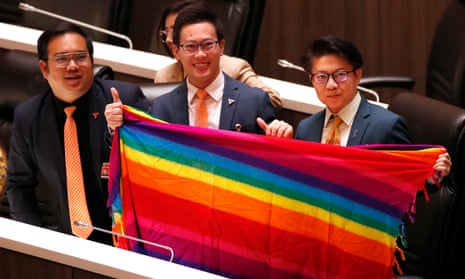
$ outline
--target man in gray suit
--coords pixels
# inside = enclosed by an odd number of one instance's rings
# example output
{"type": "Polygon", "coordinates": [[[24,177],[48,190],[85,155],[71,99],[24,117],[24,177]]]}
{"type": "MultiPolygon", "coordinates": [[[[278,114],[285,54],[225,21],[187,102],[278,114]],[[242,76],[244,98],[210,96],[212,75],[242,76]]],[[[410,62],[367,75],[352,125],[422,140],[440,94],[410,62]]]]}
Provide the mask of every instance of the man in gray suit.
{"type": "MultiPolygon", "coordinates": [[[[173,52],[176,59],[180,61],[187,77],[184,82],[172,91],[157,98],[154,102],[150,111],[152,115],[167,122],[194,126],[196,122],[196,108],[200,102],[196,92],[200,89],[205,90],[209,93],[205,101],[208,112],[208,128],[222,129],[263,134],[280,137],[292,138],[293,134],[292,126],[283,121],[277,120],[269,96],[263,91],[257,88],[252,88],[230,77],[221,71],[220,64],[220,58],[223,54],[225,43],[222,26],[217,17],[208,10],[198,9],[181,12],[176,19],[173,39],[174,43],[173,52]]],[[[107,106],[106,116],[111,129],[122,125],[122,118],[121,103],[116,95],[114,96],[116,102],[107,106]]]]}

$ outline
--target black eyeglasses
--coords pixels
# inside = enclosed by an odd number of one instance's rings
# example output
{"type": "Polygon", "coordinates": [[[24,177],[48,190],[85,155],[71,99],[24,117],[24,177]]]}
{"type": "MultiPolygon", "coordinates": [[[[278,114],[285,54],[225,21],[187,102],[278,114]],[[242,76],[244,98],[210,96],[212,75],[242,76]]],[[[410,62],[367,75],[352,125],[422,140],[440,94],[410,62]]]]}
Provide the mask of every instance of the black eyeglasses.
{"type": "Polygon", "coordinates": [[[215,50],[219,42],[220,41],[210,40],[206,40],[200,43],[194,42],[187,42],[183,44],[180,44],[180,46],[186,54],[192,54],[196,53],[200,49],[201,51],[206,53],[211,52],[215,50]]]}
{"type": "Polygon", "coordinates": [[[328,82],[331,76],[333,80],[338,83],[344,82],[348,80],[349,74],[355,71],[355,68],[354,70],[348,71],[342,71],[342,70],[334,72],[330,74],[321,72],[318,73],[310,74],[310,78],[313,83],[320,84],[320,85],[325,84],[328,82]]]}

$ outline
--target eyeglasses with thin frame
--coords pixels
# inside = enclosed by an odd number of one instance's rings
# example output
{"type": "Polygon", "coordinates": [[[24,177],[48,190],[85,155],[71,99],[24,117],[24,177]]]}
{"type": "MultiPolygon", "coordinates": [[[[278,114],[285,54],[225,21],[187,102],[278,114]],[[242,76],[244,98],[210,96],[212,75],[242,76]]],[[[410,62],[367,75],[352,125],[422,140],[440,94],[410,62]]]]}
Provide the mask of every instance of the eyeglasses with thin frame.
{"type": "Polygon", "coordinates": [[[216,49],[219,42],[218,40],[206,40],[200,43],[194,42],[188,42],[179,45],[183,50],[186,54],[192,54],[197,53],[199,49],[203,52],[207,53],[212,52],[216,49]]]}
{"type": "Polygon", "coordinates": [[[58,68],[66,68],[72,60],[78,65],[81,66],[87,65],[89,61],[88,60],[88,55],[87,51],[79,51],[77,52],[63,53],[57,54],[49,59],[53,60],[58,68]]]}
{"type": "Polygon", "coordinates": [[[339,83],[344,82],[348,80],[349,74],[355,71],[355,68],[354,70],[348,71],[339,70],[330,74],[322,72],[315,73],[310,74],[310,78],[312,82],[313,83],[321,85],[326,84],[329,80],[330,76],[337,83],[339,83]]]}

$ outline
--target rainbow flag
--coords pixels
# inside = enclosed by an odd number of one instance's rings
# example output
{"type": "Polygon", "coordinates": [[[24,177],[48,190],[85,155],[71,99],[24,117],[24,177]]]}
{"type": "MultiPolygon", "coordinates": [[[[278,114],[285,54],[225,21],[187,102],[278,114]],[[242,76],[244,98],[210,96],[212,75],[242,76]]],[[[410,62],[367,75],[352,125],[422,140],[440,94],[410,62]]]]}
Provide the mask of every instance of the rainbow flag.
{"type": "MultiPolygon", "coordinates": [[[[124,107],[124,124],[115,134],[110,162],[109,203],[112,208],[114,231],[171,247],[174,252],[174,262],[232,278],[392,278],[392,267],[394,263],[395,238],[399,235],[402,214],[408,211],[417,191],[424,189],[425,179],[431,175],[434,162],[444,148],[432,146],[375,145],[364,148],[334,146],[297,140],[283,139],[230,131],[198,128],[165,123],[132,108],[124,107]]],[[[116,246],[163,259],[170,257],[166,250],[142,243],[120,238],[115,240],[116,246]]]]}

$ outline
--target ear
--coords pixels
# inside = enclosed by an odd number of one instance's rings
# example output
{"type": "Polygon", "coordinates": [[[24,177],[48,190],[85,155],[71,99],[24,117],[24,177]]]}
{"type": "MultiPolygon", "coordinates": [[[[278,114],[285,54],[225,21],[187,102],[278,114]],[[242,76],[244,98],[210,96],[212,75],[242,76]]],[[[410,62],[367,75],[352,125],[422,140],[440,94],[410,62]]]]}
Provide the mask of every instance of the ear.
{"type": "Polygon", "coordinates": [[[172,54],[174,54],[174,50],[176,47],[177,46],[173,43],[166,43],[169,48],[170,49],[172,54]]]}
{"type": "Polygon", "coordinates": [[[172,50],[173,55],[176,60],[180,61],[181,58],[179,54],[180,50],[180,48],[174,44],[173,44],[171,48],[172,50]]]}
{"type": "Polygon", "coordinates": [[[355,73],[357,78],[357,84],[359,83],[362,77],[362,69],[360,68],[356,70],[355,69],[355,73]]]}
{"type": "Polygon", "coordinates": [[[220,40],[219,45],[221,53],[222,56],[224,54],[225,40],[226,39],[221,39],[223,40],[220,40]]]}
{"type": "Polygon", "coordinates": [[[48,77],[49,72],[48,67],[48,63],[43,60],[39,60],[39,67],[44,78],[47,79],[48,77]]]}

